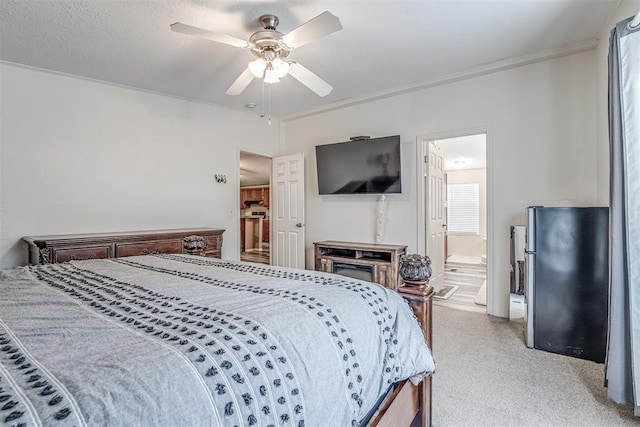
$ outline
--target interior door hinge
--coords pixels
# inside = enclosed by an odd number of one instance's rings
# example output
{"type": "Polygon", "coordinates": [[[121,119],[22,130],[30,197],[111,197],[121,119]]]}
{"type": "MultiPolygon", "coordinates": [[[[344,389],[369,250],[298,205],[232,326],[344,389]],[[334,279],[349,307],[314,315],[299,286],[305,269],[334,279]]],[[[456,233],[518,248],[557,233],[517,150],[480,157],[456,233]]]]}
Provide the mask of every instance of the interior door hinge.
{"type": "Polygon", "coordinates": [[[428,164],[428,157],[426,154],[424,157],[424,163],[427,164],[428,164]]]}

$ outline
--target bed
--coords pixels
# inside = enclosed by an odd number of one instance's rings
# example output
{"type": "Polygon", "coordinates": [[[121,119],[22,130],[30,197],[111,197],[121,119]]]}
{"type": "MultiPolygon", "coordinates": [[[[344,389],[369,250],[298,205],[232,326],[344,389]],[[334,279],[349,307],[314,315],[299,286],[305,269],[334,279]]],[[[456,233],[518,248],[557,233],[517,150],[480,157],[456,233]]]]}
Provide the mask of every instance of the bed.
{"type": "Polygon", "coordinates": [[[431,287],[402,288],[400,294],[370,283],[331,274],[180,254],[151,255],[109,259],[98,259],[12,268],[0,271],[0,425],[28,426],[32,425],[243,426],[289,425],[293,426],[428,425],[430,420],[431,375],[435,368],[427,342],[431,340],[431,287]]]}

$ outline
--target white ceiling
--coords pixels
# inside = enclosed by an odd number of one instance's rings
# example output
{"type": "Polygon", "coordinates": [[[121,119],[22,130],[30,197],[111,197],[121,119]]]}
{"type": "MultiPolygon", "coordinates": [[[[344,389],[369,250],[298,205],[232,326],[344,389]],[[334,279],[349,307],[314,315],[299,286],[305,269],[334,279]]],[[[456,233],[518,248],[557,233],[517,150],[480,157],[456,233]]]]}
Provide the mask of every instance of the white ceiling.
{"type": "Polygon", "coordinates": [[[421,85],[442,77],[499,61],[586,41],[596,37],[621,0],[490,0],[342,1],[118,0],[3,0],[0,9],[0,60],[91,78],[245,111],[245,103],[259,104],[253,114],[262,113],[262,85],[257,79],[239,96],[225,96],[225,91],[253,58],[249,51],[172,32],[168,26],[176,21],[246,39],[260,27],[257,19],[264,14],[276,14],[280,20],[279,31],[286,33],[326,10],[340,18],[343,29],[295,50],[289,58],[298,61],[335,87],[325,99],[319,97],[288,75],[272,88],[272,116],[286,119],[324,108],[421,85]]]}

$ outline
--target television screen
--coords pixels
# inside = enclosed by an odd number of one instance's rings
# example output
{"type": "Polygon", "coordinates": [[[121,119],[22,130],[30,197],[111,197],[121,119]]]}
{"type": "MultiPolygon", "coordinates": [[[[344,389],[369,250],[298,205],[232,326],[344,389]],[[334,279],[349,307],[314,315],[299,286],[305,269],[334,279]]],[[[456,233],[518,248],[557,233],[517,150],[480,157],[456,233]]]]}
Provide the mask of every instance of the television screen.
{"type": "Polygon", "coordinates": [[[319,194],[378,194],[401,193],[401,176],[400,135],[359,140],[316,146],[316,157],[319,194]]]}

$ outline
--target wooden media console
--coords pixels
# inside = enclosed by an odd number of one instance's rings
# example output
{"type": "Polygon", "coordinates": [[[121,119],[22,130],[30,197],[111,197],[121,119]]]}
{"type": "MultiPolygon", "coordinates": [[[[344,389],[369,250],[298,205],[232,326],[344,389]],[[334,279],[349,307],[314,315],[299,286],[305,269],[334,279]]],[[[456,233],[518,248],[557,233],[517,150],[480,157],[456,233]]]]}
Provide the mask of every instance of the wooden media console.
{"type": "Polygon", "coordinates": [[[398,272],[400,257],[406,254],[406,245],[388,245],[359,243],[335,241],[322,241],[314,243],[315,270],[331,273],[336,273],[377,283],[394,290],[398,290],[399,283],[398,272]]]}

